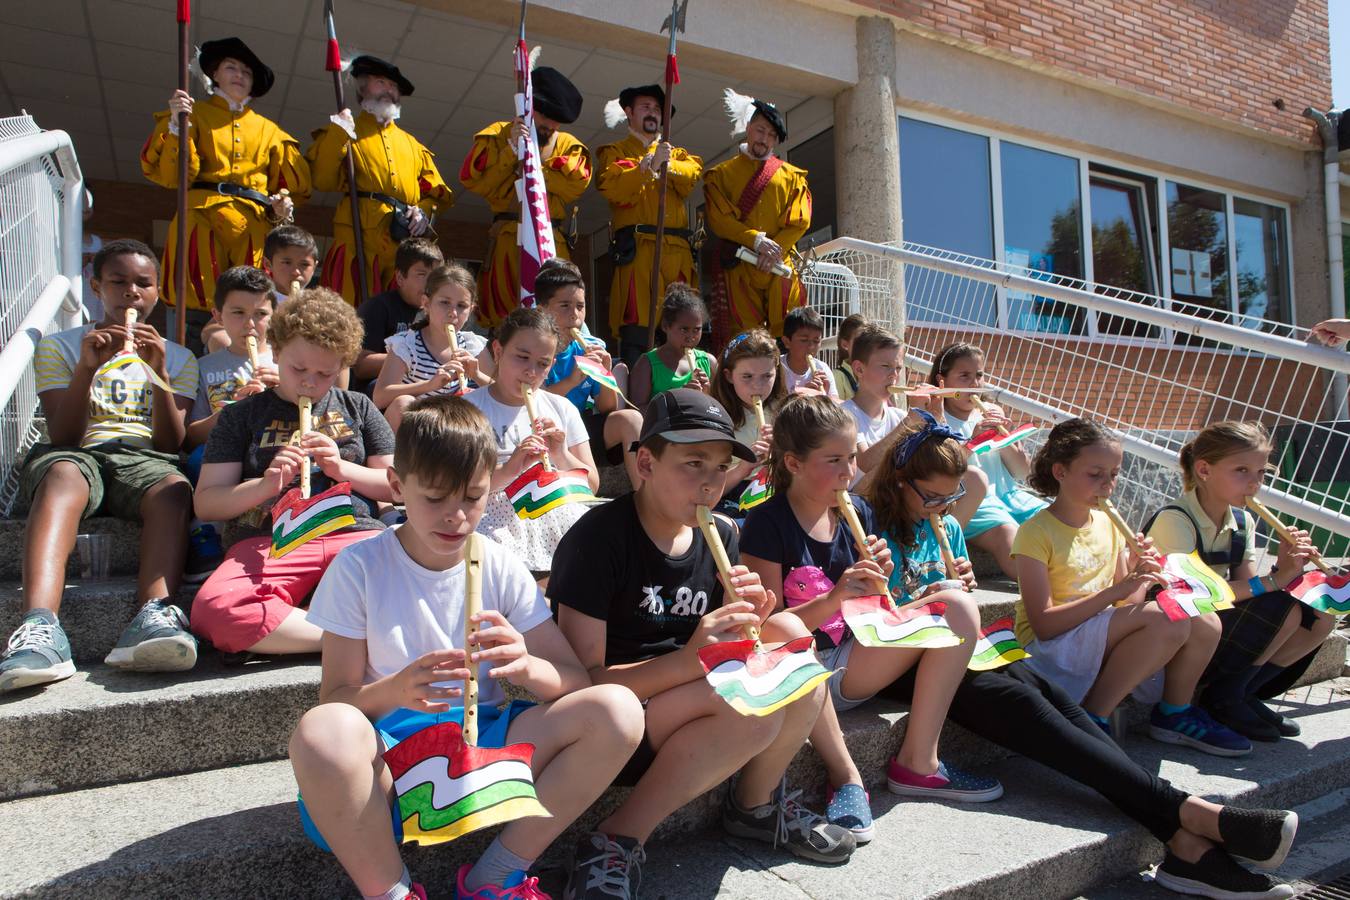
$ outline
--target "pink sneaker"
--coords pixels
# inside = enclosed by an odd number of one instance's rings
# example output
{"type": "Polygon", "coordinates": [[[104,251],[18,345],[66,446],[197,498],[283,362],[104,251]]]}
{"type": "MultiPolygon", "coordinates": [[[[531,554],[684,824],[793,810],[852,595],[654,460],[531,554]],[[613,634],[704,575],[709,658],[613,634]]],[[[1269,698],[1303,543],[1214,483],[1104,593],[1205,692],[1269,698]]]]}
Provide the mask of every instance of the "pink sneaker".
{"type": "Polygon", "coordinates": [[[455,893],[455,900],[551,900],[550,896],[538,888],[538,878],[526,877],[519,883],[510,887],[499,887],[492,885],[484,885],[472,892],[467,889],[465,879],[472,868],[472,864],[465,864],[458,871],[455,893]]]}
{"type": "Polygon", "coordinates": [[[931,775],[920,775],[899,764],[898,758],[892,758],[888,765],[888,787],[891,792],[898,795],[929,799],[943,799],[964,802],[987,802],[995,800],[1003,795],[1003,787],[997,779],[980,776],[965,772],[940,762],[937,771],[931,775]]]}
{"type": "Polygon", "coordinates": [[[424,887],[418,883],[412,883],[411,887],[411,891],[409,896],[418,900],[427,900],[427,896],[424,887]]]}

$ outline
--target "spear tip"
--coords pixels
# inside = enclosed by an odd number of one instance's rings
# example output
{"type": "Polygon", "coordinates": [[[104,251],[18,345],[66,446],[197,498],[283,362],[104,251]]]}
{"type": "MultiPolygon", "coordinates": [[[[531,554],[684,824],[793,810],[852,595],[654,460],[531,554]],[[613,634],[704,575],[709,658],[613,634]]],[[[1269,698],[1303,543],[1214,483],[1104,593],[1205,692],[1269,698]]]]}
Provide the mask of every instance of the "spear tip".
{"type": "Polygon", "coordinates": [[[672,13],[665,18],[659,32],[671,31],[672,36],[676,33],[684,33],[686,29],[686,16],[688,4],[688,0],[675,0],[672,6],[672,13]]]}

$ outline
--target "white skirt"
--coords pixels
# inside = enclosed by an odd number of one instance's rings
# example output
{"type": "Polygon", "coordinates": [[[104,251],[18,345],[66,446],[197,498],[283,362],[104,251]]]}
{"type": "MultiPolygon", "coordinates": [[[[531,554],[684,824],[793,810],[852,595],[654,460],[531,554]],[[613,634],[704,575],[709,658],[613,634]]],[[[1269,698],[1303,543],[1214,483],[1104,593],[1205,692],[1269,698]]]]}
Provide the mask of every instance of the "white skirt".
{"type": "Polygon", "coordinates": [[[485,512],[476,530],[505,547],[533,572],[550,572],[554,551],[565,533],[593,505],[586,502],[573,502],[564,504],[535,519],[520,519],[503,491],[498,490],[491,494],[485,512]]]}
{"type": "MultiPolygon", "coordinates": [[[[1079,704],[1096,681],[1105,657],[1110,620],[1115,608],[1108,608],[1063,634],[1047,640],[1033,639],[1025,648],[1031,656],[1027,664],[1066,691],[1079,704]]],[[[1159,671],[1145,680],[1133,690],[1132,696],[1141,703],[1151,704],[1161,699],[1163,686],[1163,672],[1159,671]]]]}

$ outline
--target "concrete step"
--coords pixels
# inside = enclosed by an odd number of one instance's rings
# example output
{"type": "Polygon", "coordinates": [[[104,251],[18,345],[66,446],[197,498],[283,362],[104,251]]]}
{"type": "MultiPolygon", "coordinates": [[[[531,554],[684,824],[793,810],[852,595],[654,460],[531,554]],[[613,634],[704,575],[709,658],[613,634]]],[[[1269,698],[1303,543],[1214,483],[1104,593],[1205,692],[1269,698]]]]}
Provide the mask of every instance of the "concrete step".
{"type": "MultiPolygon", "coordinates": [[[[138,570],[140,527],[138,523],[107,517],[95,517],[82,522],[79,527],[79,534],[106,534],[111,536],[110,569],[112,575],[135,575],[138,570]]],[[[22,519],[0,519],[0,581],[16,581],[22,579],[23,535],[26,521],[22,519]]],[[[77,578],[81,571],[78,551],[72,551],[67,567],[68,578],[77,578]]]]}
{"type": "MultiPolygon", "coordinates": [[[[136,595],[136,575],[116,575],[105,581],[68,580],[63,596],[59,618],[71,644],[73,657],[78,665],[100,662],[115,645],[122,631],[140,608],[136,595]]],[[[0,620],[6,636],[19,624],[22,616],[22,586],[16,582],[0,582],[0,620]]],[[[184,586],[177,597],[184,609],[189,610],[197,586],[184,586]]]]}
{"type": "MultiPolygon", "coordinates": [[[[881,790],[872,791],[878,838],[841,868],[806,865],[771,847],[727,838],[716,829],[720,791],[682,809],[650,841],[643,897],[832,898],[882,895],[921,898],[1068,898],[1154,863],[1160,850],[1151,837],[1091,792],[1022,758],[999,758],[981,769],[1002,779],[1008,792],[1000,802],[979,806],[903,801],[881,790]]],[[[310,846],[297,824],[292,776],[286,762],[271,762],[11,801],[0,806],[7,825],[0,837],[0,897],[332,897],[354,893],[334,861],[310,846]],[[53,852],[52,834],[55,823],[80,836],[53,852]]],[[[1244,805],[1290,806],[1350,786],[1350,681],[1319,686],[1290,700],[1286,712],[1303,724],[1303,737],[1263,746],[1246,760],[1225,760],[1129,737],[1125,747],[1139,762],[1189,792],[1244,805]]],[[[490,832],[431,849],[407,848],[403,853],[415,878],[428,886],[432,897],[447,897],[456,866],[477,856],[490,832]]],[[[560,889],[558,866],[580,829],[594,825],[624,794],[612,790],[557,841],[540,864],[548,891],[560,889]]],[[[868,713],[870,733],[890,727],[893,711],[868,713]]],[[[943,757],[960,755],[961,737],[944,734],[943,757]]],[[[855,720],[850,719],[850,747],[864,750],[855,720]]],[[[871,759],[862,771],[876,772],[871,759]]]]}
{"type": "Polygon", "coordinates": [[[3,696],[0,700],[0,800],[283,758],[291,729],[305,710],[317,703],[320,672],[316,657],[255,661],[241,667],[225,668],[215,654],[207,654],[192,672],[183,674],[127,673],[96,665],[59,684],[3,696]]]}

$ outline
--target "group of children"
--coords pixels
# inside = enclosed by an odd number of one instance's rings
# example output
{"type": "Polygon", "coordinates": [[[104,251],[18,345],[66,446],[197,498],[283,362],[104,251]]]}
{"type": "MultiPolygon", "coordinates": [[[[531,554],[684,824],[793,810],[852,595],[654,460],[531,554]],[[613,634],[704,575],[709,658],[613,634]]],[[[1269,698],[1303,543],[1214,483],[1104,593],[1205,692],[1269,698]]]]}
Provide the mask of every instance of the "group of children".
{"type": "MultiPolygon", "coordinates": [[[[92,263],[104,320],[43,339],[35,365],[51,443],[34,448],[21,477],[30,510],[24,548],[25,614],[0,665],[0,691],[60,680],[75,671],[58,616],[66,564],[81,518],[98,512],[143,521],[138,613],[106,661],[111,667],[174,672],[195,664],[199,636],[229,656],[322,652],[321,703],[303,716],[290,743],[306,832],[335,855],[364,897],[424,896],[400,860],[392,778],[381,754],[430,725],[463,719],[461,682],[479,673],[479,744],[531,743],[534,788],[551,817],[514,820],[457,876],[456,897],[513,900],[543,897],[529,867],[612,783],[633,788],[574,848],[565,897],[636,898],[647,839],[672,812],[730,779],[721,807],[724,829],[819,863],[842,863],[875,833],[866,784],[845,743],[838,715],[884,693],[911,703],[904,740],[885,771],[889,790],[906,797],[987,803],[1003,795],[1000,782],[940,758],[939,733],[948,719],[1097,790],[1168,845],[1156,881],[1179,891],[1213,897],[1285,898],[1290,888],[1235,862],[1278,867],[1298,827],[1294,812],[1228,808],[1185,794],[1131,760],[1112,740],[1109,715],[1131,692],[1152,703],[1151,736],[1230,757],[1299,728],[1261,702],[1293,682],[1335,622],[1283,591],[1317,550],[1296,530],[1268,575],[1255,572],[1254,525],[1242,507],[1260,486],[1272,443],[1259,424],[1225,422],[1205,428],[1181,455],[1187,490],[1129,544],[1097,507],[1119,478],[1122,446],[1104,427],[1080,418],[1055,426],[1033,459],[1016,445],[972,460],[965,442],[1011,420],[972,396],[913,392],[906,412],[903,345],[886,329],[850,318],[839,335],[840,369],[818,361],[824,323],[809,307],[788,314],[782,344],[761,330],[734,337],[716,358],[699,348],[708,316],[696,291],[673,285],[661,314],[665,341],[633,366],[625,398],[588,374],[613,362],[585,329],[585,283],[572,263],[550,263],[536,282],[537,307],[514,310],[488,341],[470,331],[475,280],[424,240],[399,248],[397,289],[354,309],[326,289],[278,290],[311,274],[315,252],[283,235],[268,251],[271,274],[232,268],[217,287],[215,350],[198,361],[144,323],[158,299],[158,262],[138,241],[108,241],[92,263]],[[769,645],[811,637],[830,680],[768,716],[743,716],[706,681],[697,651],[751,628],[769,645]],[[966,541],[990,551],[1020,585],[1015,631],[1031,658],[979,673],[968,669],[980,626],[966,541]],[[959,644],[921,650],[862,646],[842,618],[843,601],[886,592],[900,605],[940,601],[959,644]],[[1149,597],[1163,554],[1196,550],[1225,573],[1240,600],[1232,610],[1173,623],[1149,597]],[[538,463],[583,474],[594,491],[600,459],[623,465],[635,490],[603,503],[567,503],[532,519],[518,516],[502,489],[538,463]],[[314,494],[349,484],[352,522],[273,555],[270,510],[305,471],[314,494]],[[194,514],[198,523],[222,523],[226,552],[207,574],[188,615],[175,603],[194,514]],[[819,753],[830,781],[823,814],[807,807],[784,773],[806,741],[819,753]],[[475,636],[464,638],[465,548],[482,545],[483,595],[475,636]],[[715,526],[733,566],[725,582],[697,518],[701,507],[723,511],[715,526]],[[746,512],[740,498],[750,483],[773,492],[746,512]],[[503,681],[538,699],[504,705],[503,681]],[[194,455],[195,489],[178,465],[182,451],[194,455]]],[[[957,343],[935,355],[932,387],[980,389],[985,376],[979,348],[957,343]]]]}

